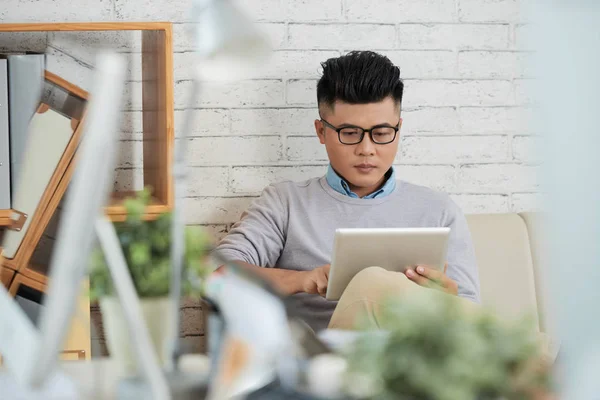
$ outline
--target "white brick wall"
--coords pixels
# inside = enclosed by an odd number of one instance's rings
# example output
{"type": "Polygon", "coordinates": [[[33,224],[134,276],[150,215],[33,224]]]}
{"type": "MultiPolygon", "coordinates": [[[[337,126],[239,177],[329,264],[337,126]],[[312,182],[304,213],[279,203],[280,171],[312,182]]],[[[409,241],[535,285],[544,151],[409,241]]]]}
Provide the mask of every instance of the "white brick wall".
{"type": "Polygon", "coordinates": [[[65,21],[69,22],[82,21],[90,21],[108,19],[113,18],[113,0],[79,0],[75,3],[69,1],[39,0],[2,0],[0,11],[0,20],[8,22],[22,22],[65,21]]]}
{"type": "MultiPolygon", "coordinates": [[[[526,89],[532,75],[525,67],[529,48],[525,39],[529,27],[522,17],[516,0],[236,0],[256,18],[259,27],[268,35],[275,50],[270,62],[246,80],[227,84],[204,82],[200,99],[192,105],[195,121],[189,145],[190,185],[186,207],[188,224],[203,224],[220,237],[267,183],[283,179],[303,179],[325,173],[326,153],[314,135],[313,121],[317,117],[315,89],[322,61],[354,49],[372,49],[384,53],[400,66],[406,84],[401,147],[397,161],[398,177],[445,191],[467,212],[504,212],[537,209],[539,198],[536,176],[539,162],[536,152],[541,140],[526,123],[531,99],[526,89]]],[[[125,89],[126,101],[117,173],[114,186],[123,191],[142,185],[141,119],[140,115],[139,34],[55,34],[0,35],[0,50],[43,50],[49,45],[49,69],[89,90],[96,49],[106,45],[130,55],[130,81],[125,89]]],[[[175,129],[181,129],[190,84],[193,44],[188,33],[190,0],[80,0],[76,8],[69,0],[4,0],[0,9],[1,21],[173,20],[174,24],[175,129]]]]}
{"type": "Polygon", "coordinates": [[[455,0],[379,0],[375,2],[368,0],[346,0],[346,15],[349,21],[390,22],[394,23],[409,22],[452,22],[456,20],[456,9],[455,0]]]}
{"type": "Polygon", "coordinates": [[[467,24],[463,23],[433,24],[415,24],[407,23],[397,25],[399,47],[405,49],[448,49],[452,50],[465,49],[494,50],[500,50],[508,48],[508,40],[511,27],[508,23],[500,24],[467,24]]]}
{"type": "Polygon", "coordinates": [[[460,0],[458,3],[458,16],[460,21],[479,22],[515,21],[519,20],[519,0],[460,0]]]}
{"type": "Polygon", "coordinates": [[[417,136],[407,136],[402,138],[401,145],[402,149],[399,153],[398,158],[401,163],[416,164],[470,162],[506,162],[508,158],[508,140],[506,136],[481,136],[475,137],[453,136],[429,136],[425,137],[417,136]]]}

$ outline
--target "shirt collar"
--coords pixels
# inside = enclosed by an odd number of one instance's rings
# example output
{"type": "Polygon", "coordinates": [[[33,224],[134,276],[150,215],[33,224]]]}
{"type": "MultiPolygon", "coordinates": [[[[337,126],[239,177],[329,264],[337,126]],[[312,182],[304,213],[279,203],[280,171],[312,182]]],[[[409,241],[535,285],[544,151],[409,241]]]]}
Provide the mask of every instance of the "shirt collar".
{"type": "MultiPolygon", "coordinates": [[[[359,196],[350,190],[349,184],[329,165],[326,177],[327,182],[332,189],[344,195],[354,198],[359,198],[359,196]]],[[[375,192],[363,197],[365,199],[372,199],[378,197],[384,197],[392,193],[396,186],[395,170],[392,166],[385,176],[386,180],[383,186],[375,192]]]]}

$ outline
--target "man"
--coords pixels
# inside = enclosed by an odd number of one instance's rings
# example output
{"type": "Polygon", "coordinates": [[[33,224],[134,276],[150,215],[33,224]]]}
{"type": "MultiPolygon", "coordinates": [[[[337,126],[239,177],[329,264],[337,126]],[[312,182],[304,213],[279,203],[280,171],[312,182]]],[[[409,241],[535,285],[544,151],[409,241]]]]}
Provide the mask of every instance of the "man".
{"type": "MultiPolygon", "coordinates": [[[[393,65],[388,58],[373,52],[364,51],[352,53],[323,62],[323,75],[317,85],[319,118],[314,124],[319,141],[325,146],[330,163],[326,176],[299,182],[283,182],[268,186],[216,249],[224,256],[238,261],[273,282],[283,291],[291,295],[306,322],[316,330],[324,329],[330,324],[337,303],[323,298],[326,292],[335,228],[365,227],[451,227],[446,269],[443,273],[424,266],[408,270],[406,274],[378,271],[360,274],[351,282],[352,290],[360,292],[367,288],[376,293],[411,290],[419,286],[430,287],[477,302],[479,298],[479,283],[472,242],[464,216],[459,208],[447,195],[396,179],[396,172],[392,166],[397,153],[400,137],[403,86],[399,68],[393,65]]],[[[361,308],[356,301],[343,298],[334,318],[336,327],[347,327],[368,301],[363,299],[361,308]]]]}

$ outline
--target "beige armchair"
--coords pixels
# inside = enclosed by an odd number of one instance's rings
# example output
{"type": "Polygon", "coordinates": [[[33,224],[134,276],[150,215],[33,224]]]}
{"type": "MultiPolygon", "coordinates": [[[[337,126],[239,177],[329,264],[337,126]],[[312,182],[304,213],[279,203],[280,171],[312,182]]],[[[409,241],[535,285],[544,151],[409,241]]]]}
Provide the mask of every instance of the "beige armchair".
{"type": "Polygon", "coordinates": [[[509,318],[520,316],[527,312],[533,315],[540,331],[547,332],[549,327],[546,311],[544,273],[545,264],[543,260],[543,225],[541,215],[537,213],[510,214],[475,214],[466,216],[472,234],[478,265],[480,277],[482,304],[509,318]]]}

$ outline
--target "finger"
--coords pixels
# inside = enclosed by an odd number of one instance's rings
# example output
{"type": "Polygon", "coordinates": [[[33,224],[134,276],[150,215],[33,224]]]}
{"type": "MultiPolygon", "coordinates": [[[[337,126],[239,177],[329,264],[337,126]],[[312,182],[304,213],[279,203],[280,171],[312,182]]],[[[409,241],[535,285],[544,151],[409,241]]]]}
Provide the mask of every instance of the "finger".
{"type": "Polygon", "coordinates": [[[447,272],[448,265],[447,261],[444,266],[444,270],[443,271],[445,275],[447,272]]]}
{"type": "Polygon", "coordinates": [[[327,291],[328,282],[327,280],[319,279],[317,282],[317,286],[318,292],[321,296],[325,296],[327,291]]]}
{"type": "Polygon", "coordinates": [[[429,287],[431,286],[431,281],[426,277],[422,276],[417,273],[412,269],[407,269],[405,273],[408,278],[414,282],[420,285],[420,286],[429,287]]]}
{"type": "Polygon", "coordinates": [[[312,281],[306,289],[306,293],[311,294],[319,294],[318,287],[316,282],[312,281]]]}
{"type": "Polygon", "coordinates": [[[439,286],[443,288],[447,287],[449,279],[447,277],[444,273],[438,270],[429,267],[423,266],[418,266],[415,271],[420,275],[427,278],[430,282],[432,287],[435,286],[439,286]]]}
{"type": "Polygon", "coordinates": [[[323,270],[327,278],[329,277],[330,268],[330,264],[326,264],[328,265],[323,266],[323,270]]]}
{"type": "Polygon", "coordinates": [[[317,286],[318,291],[321,296],[325,296],[328,284],[328,277],[326,273],[324,268],[320,268],[319,273],[316,280],[317,286]]]}
{"type": "MultiPolygon", "coordinates": [[[[422,266],[418,266],[416,270],[420,275],[425,276],[429,279],[432,283],[442,287],[443,288],[450,288],[456,283],[445,274],[445,273],[429,267],[422,266]]],[[[443,271],[447,268],[447,264],[446,264],[443,271]]]]}
{"type": "Polygon", "coordinates": [[[454,295],[458,295],[458,283],[450,279],[447,285],[445,287],[448,293],[450,293],[454,295]]]}
{"type": "Polygon", "coordinates": [[[456,282],[440,271],[427,267],[423,266],[419,266],[415,269],[419,274],[419,275],[428,277],[432,285],[436,285],[441,287],[444,289],[449,289],[450,292],[454,293],[457,288],[456,282]]]}
{"type": "Polygon", "coordinates": [[[443,272],[426,266],[417,266],[416,271],[419,275],[423,276],[433,281],[440,282],[442,282],[445,276],[443,272]]]}
{"type": "Polygon", "coordinates": [[[323,267],[319,269],[319,275],[318,273],[317,281],[324,281],[326,286],[328,281],[329,275],[329,270],[324,267],[323,267]]]}

